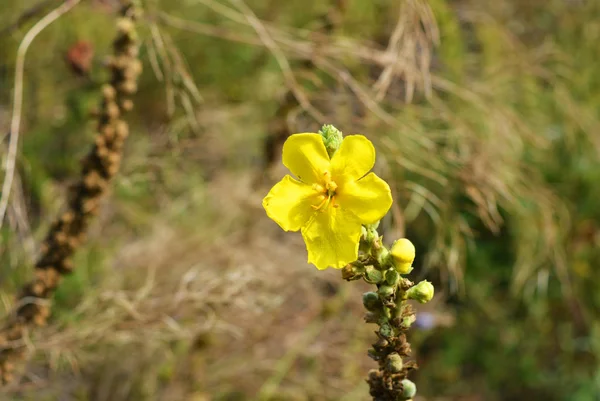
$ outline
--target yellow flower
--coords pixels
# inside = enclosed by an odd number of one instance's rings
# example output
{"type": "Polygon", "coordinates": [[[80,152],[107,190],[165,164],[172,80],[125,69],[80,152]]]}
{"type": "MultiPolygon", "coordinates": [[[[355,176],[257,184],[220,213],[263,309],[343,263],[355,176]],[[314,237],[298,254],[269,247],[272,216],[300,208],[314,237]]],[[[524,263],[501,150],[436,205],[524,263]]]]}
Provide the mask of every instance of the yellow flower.
{"type": "Polygon", "coordinates": [[[338,151],[330,158],[319,134],[304,133],[291,135],[285,143],[283,149],[283,163],[299,180],[287,175],[273,187],[262,202],[268,216],[276,222],[286,231],[301,231],[308,250],[308,262],[323,270],[328,267],[341,268],[357,259],[362,224],[371,224],[380,220],[387,212],[391,206],[392,200],[390,188],[385,182],[373,173],[368,173],[375,163],[375,150],[371,142],[363,135],[351,135],[344,138],[338,151]]]}

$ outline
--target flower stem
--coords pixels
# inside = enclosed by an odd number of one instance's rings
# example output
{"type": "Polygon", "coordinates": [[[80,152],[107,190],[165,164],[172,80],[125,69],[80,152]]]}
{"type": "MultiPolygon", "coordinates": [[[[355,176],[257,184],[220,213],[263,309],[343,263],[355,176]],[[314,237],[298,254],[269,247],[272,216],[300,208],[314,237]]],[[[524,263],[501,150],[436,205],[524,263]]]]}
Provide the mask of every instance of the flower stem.
{"type": "Polygon", "coordinates": [[[361,253],[357,262],[347,265],[342,271],[342,277],[348,281],[361,279],[376,286],[376,290],[363,294],[363,303],[368,311],[365,317],[365,322],[378,324],[377,339],[367,354],[378,363],[378,368],[370,371],[367,380],[370,390],[373,401],[391,401],[410,400],[416,391],[416,387],[407,377],[410,371],[417,368],[416,362],[409,360],[411,349],[405,334],[415,319],[414,309],[407,302],[406,291],[415,285],[410,280],[401,277],[397,271],[389,250],[382,244],[382,237],[378,234],[376,225],[365,227],[360,245],[361,253]]]}

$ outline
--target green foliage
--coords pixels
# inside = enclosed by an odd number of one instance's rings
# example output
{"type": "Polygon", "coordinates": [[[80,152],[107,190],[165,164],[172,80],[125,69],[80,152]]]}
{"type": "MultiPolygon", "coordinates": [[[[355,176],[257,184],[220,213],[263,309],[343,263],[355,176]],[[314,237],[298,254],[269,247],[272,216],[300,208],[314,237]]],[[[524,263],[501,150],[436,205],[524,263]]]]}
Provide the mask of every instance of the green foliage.
{"type": "MultiPolygon", "coordinates": [[[[419,256],[413,274],[422,274],[450,294],[446,307],[455,315],[455,325],[421,333],[414,341],[420,368],[417,383],[421,397],[479,397],[486,400],[590,401],[600,393],[600,328],[596,322],[600,317],[600,245],[600,185],[600,56],[600,4],[594,1],[428,1],[439,28],[441,44],[434,50],[432,94],[427,97],[418,89],[414,102],[407,104],[396,86],[378,106],[397,123],[383,123],[380,113],[361,104],[334,72],[324,69],[301,73],[299,50],[313,43],[309,32],[320,29],[330,2],[247,1],[250,8],[289,42],[278,42],[314,105],[344,131],[365,133],[375,142],[407,224],[407,237],[415,240],[419,256]]],[[[247,188],[222,176],[228,172],[239,175],[260,165],[262,139],[286,89],[280,66],[265,45],[228,40],[226,32],[257,39],[256,31],[244,21],[229,18],[216,3],[235,11],[233,2],[177,1],[143,1],[148,13],[143,21],[144,73],[132,118],[134,123],[121,178],[115,184],[106,218],[85,251],[78,255],[77,270],[56,293],[54,319],[60,325],[87,324],[72,308],[122,271],[111,266],[110,257],[128,241],[143,237],[159,218],[190,234],[199,229],[224,234],[234,223],[223,224],[214,209],[232,207],[226,199],[209,200],[207,181],[222,180],[229,197],[248,197],[247,188]],[[182,99],[187,92],[173,66],[169,77],[160,53],[157,58],[164,80],[156,79],[151,63],[153,11],[214,26],[216,35],[205,35],[157,22],[168,48],[177,49],[204,101],[192,103],[197,113],[185,112],[182,99]],[[175,110],[169,115],[167,85],[173,80],[175,110]]],[[[91,142],[93,129],[87,115],[96,100],[99,85],[106,77],[102,67],[112,35],[113,17],[95,2],[87,2],[48,28],[34,42],[26,58],[24,111],[18,164],[35,241],[39,241],[63,201],[66,184],[79,171],[78,161],[91,142]],[[75,76],[64,61],[67,49],[79,39],[93,43],[95,54],[89,79],[75,76]]],[[[385,48],[399,11],[397,2],[349,0],[334,38],[375,49],[385,48]]],[[[6,225],[2,228],[1,291],[8,298],[30,277],[30,261],[19,237],[6,225]]],[[[9,111],[16,48],[34,19],[0,38],[0,109],[9,111]]],[[[147,355],[147,365],[132,382],[131,396],[150,397],[148,392],[177,378],[173,360],[166,358],[154,366],[147,355]]],[[[372,86],[382,67],[360,58],[361,53],[337,49],[340,55],[327,60],[351,73],[365,89],[372,86]]],[[[320,398],[319,375],[329,368],[316,361],[299,373],[296,379],[314,385],[304,393],[320,398]]],[[[7,26],[35,1],[4,0],[0,25],[7,26]]],[[[252,400],[251,391],[238,382],[225,384],[217,391],[222,399],[252,400]]],[[[345,379],[359,384],[365,372],[357,361],[344,366],[345,379]]],[[[294,386],[281,390],[283,399],[305,399],[294,386]]],[[[301,114],[299,127],[315,130],[326,122],[311,123],[301,114]]],[[[91,380],[107,380],[99,363],[97,375],[86,372],[91,380]]],[[[339,353],[361,354],[363,342],[339,353]]],[[[246,216],[235,224],[254,226],[253,217],[246,216]]],[[[347,399],[365,399],[362,386],[347,399]]],[[[268,381],[268,372],[252,376],[252,381],[268,381]]],[[[332,387],[329,399],[338,399],[343,391],[332,387]]],[[[93,399],[84,390],[80,399],[93,399]]]]}

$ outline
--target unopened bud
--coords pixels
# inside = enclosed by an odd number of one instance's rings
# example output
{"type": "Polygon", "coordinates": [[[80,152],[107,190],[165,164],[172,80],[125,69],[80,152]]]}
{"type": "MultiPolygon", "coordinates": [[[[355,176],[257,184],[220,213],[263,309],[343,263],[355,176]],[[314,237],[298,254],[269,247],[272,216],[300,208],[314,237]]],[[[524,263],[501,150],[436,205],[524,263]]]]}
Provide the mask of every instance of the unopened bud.
{"type": "Polygon", "coordinates": [[[403,238],[394,242],[391,249],[390,253],[395,267],[399,274],[409,274],[412,270],[412,264],[415,258],[415,248],[411,241],[405,238],[403,238]]]}
{"type": "Polygon", "coordinates": [[[390,324],[386,322],[381,324],[379,329],[379,333],[383,338],[387,339],[393,336],[394,332],[393,329],[390,324]]]}
{"type": "Polygon", "coordinates": [[[368,266],[366,269],[366,277],[368,282],[372,284],[376,284],[380,283],[383,279],[383,275],[382,272],[376,269],[372,266],[368,266]]]}
{"type": "Polygon", "coordinates": [[[319,132],[322,137],[325,147],[330,157],[339,149],[343,140],[343,136],[341,131],[340,131],[332,125],[324,125],[319,132]]]}
{"type": "Polygon", "coordinates": [[[403,362],[401,357],[399,354],[394,352],[394,353],[389,354],[386,359],[386,370],[390,372],[391,373],[397,373],[401,371],[403,367],[403,362]]]}
{"type": "Polygon", "coordinates": [[[417,391],[415,383],[407,379],[403,379],[401,383],[403,388],[402,393],[402,398],[406,400],[410,399],[414,397],[417,391]]]}
{"type": "Polygon", "coordinates": [[[374,311],[378,309],[382,305],[380,300],[378,294],[374,292],[367,292],[363,294],[363,304],[366,309],[370,311],[374,311]]]}
{"type": "Polygon", "coordinates": [[[399,274],[396,270],[390,269],[385,272],[385,278],[387,283],[391,286],[396,286],[398,283],[400,279],[400,275],[399,274]]]}
{"type": "Polygon", "coordinates": [[[425,303],[430,301],[434,295],[434,288],[431,282],[424,280],[407,290],[406,294],[409,299],[415,300],[421,303],[425,303]]]}
{"type": "Polygon", "coordinates": [[[393,296],[395,290],[394,287],[386,285],[381,285],[378,290],[378,293],[380,297],[384,299],[389,298],[392,296],[393,296]]]}

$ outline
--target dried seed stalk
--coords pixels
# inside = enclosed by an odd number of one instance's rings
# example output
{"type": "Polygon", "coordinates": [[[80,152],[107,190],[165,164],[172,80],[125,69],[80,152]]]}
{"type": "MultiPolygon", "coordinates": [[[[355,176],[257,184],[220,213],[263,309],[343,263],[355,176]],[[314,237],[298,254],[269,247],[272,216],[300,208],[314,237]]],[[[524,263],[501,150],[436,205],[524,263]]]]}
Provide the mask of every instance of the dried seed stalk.
{"type": "Polygon", "coordinates": [[[0,331],[0,381],[4,384],[12,381],[15,363],[22,359],[25,349],[24,339],[30,327],[44,325],[51,311],[47,301],[52,295],[59,284],[62,276],[73,271],[72,255],[84,240],[86,230],[92,217],[98,213],[101,196],[106,192],[110,180],[119,170],[124,142],[129,132],[128,124],[122,119],[123,115],[133,107],[130,97],[137,89],[137,78],[141,72],[141,64],[138,58],[138,42],[134,22],[134,7],[128,2],[123,5],[120,18],[117,23],[117,35],[113,43],[114,54],[108,63],[112,78],[102,89],[100,110],[98,114],[98,127],[94,145],[82,163],[81,177],[70,189],[67,209],[52,225],[43,244],[35,269],[34,279],[23,287],[16,308],[0,331]]]}

